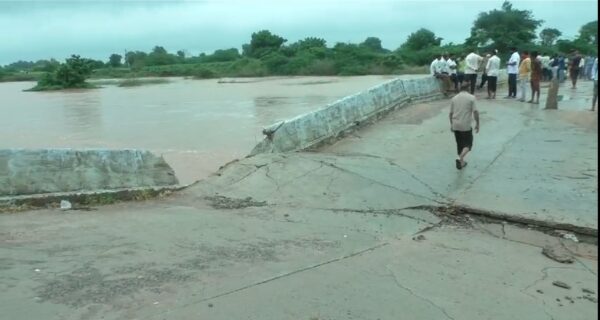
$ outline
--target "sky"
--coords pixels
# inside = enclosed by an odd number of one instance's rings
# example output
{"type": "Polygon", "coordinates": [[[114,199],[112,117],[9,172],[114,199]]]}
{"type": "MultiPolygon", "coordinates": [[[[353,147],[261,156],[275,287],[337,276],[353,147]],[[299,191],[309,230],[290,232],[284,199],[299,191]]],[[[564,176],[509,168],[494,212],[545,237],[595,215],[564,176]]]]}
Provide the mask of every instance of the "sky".
{"type": "MultiPolygon", "coordinates": [[[[197,0],[62,0],[14,1],[0,0],[0,66],[19,60],[33,60],[53,58],[61,60],[73,54],[106,61],[111,53],[123,54],[130,50],[150,51],[155,45],[161,45],[171,52],[183,50],[189,55],[196,55],[202,52],[210,53],[217,49],[238,48],[249,42],[252,32],[266,29],[293,42],[311,36],[324,38],[330,46],[338,42],[360,42],[371,35],[380,38],[385,48],[395,49],[404,42],[409,34],[421,28],[428,28],[448,42],[462,43],[469,35],[471,26],[479,13],[501,7],[502,0],[421,0],[415,1],[393,0],[197,0]]],[[[553,27],[563,31],[563,38],[572,39],[583,24],[597,19],[598,2],[589,0],[529,0],[525,1],[513,0],[513,7],[522,10],[531,10],[536,18],[545,21],[538,31],[545,27],[553,27]]]]}

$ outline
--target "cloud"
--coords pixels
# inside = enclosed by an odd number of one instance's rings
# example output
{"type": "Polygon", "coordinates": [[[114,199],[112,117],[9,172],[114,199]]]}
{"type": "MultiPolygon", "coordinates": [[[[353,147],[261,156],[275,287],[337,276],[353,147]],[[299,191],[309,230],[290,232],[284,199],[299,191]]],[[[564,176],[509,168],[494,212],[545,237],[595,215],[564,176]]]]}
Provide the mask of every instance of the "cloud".
{"type": "MultiPolygon", "coordinates": [[[[478,13],[498,7],[499,1],[395,1],[391,0],[353,1],[334,0],[330,1],[246,1],[236,0],[214,1],[149,1],[145,0],[115,1],[73,0],[60,2],[50,0],[40,1],[0,2],[0,42],[3,48],[0,52],[0,65],[20,59],[28,60],[53,57],[62,59],[73,53],[89,57],[106,59],[113,52],[121,53],[125,50],[149,50],[155,45],[161,45],[172,51],[184,49],[195,54],[222,48],[239,47],[249,41],[251,32],[268,29],[293,42],[307,36],[318,36],[326,39],[329,44],[348,41],[359,42],[370,36],[379,36],[386,48],[396,49],[410,33],[422,27],[429,28],[447,41],[461,42],[468,36],[472,22],[478,13]]],[[[595,1],[512,1],[517,8],[532,9],[536,17],[546,20],[546,24],[561,29],[565,35],[574,35],[581,24],[598,18],[590,7],[598,8],[595,1]],[[564,17],[566,11],[570,18],[564,17]]]]}

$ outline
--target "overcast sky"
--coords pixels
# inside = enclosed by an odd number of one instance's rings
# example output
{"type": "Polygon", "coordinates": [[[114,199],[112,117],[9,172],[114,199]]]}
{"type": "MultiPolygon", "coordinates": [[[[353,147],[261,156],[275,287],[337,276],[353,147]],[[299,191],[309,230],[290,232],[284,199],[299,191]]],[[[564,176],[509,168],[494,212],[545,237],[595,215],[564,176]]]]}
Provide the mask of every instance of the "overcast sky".
{"type": "MultiPolygon", "coordinates": [[[[20,60],[33,60],[49,58],[63,59],[71,54],[106,60],[111,53],[122,53],[126,50],[139,50],[148,51],[155,45],[161,45],[171,52],[182,49],[190,54],[209,53],[217,49],[236,47],[248,42],[252,32],[267,29],[293,42],[308,36],[323,37],[331,46],[337,42],[359,42],[370,36],[380,37],[385,48],[396,49],[410,33],[422,27],[430,29],[447,42],[464,42],[478,13],[501,7],[502,0],[455,1],[447,0],[430,1],[378,0],[263,0],[219,0],[197,1],[181,0],[145,1],[70,0],[66,1],[12,1],[0,0],[0,65],[20,60]]],[[[575,36],[580,26],[590,21],[597,20],[598,1],[583,0],[537,1],[513,0],[514,8],[532,10],[536,18],[545,20],[543,27],[557,27],[567,38],[575,36]]]]}

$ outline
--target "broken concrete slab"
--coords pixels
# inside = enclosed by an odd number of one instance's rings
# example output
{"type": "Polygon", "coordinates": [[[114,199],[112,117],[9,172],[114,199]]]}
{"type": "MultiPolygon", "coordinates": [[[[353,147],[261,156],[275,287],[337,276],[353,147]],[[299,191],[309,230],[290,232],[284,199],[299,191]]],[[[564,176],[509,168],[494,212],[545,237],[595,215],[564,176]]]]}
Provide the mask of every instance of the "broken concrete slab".
{"type": "Polygon", "coordinates": [[[0,153],[0,197],[66,192],[104,190],[142,187],[171,186],[178,183],[173,171],[165,161],[149,152],[140,150],[50,149],[31,150],[27,149],[2,149],[0,153]]]}

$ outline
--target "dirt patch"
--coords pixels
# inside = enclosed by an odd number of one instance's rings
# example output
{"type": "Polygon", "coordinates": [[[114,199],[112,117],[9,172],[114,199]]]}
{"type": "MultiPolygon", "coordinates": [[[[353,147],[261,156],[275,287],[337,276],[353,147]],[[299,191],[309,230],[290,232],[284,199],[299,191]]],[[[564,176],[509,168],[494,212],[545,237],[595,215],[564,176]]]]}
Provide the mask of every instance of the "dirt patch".
{"type": "Polygon", "coordinates": [[[231,198],[223,196],[212,196],[208,197],[203,198],[208,201],[210,206],[216,209],[240,209],[250,207],[262,207],[267,206],[266,201],[255,201],[250,197],[242,199],[231,198]]]}
{"type": "Polygon", "coordinates": [[[192,258],[188,259],[181,263],[177,264],[178,267],[188,270],[202,270],[214,267],[222,267],[236,262],[241,263],[274,262],[281,261],[281,257],[292,251],[291,248],[310,248],[319,251],[334,247],[338,247],[342,244],[338,241],[329,241],[317,239],[301,239],[297,240],[263,241],[252,243],[245,243],[235,246],[212,246],[205,244],[196,244],[192,243],[186,244],[178,244],[179,247],[191,250],[198,253],[192,258]]]}
{"type": "Polygon", "coordinates": [[[108,304],[123,297],[129,296],[142,289],[157,290],[165,283],[181,283],[190,279],[191,275],[184,273],[177,269],[136,267],[129,270],[114,270],[104,274],[99,270],[89,266],[85,266],[67,274],[57,276],[35,289],[39,302],[52,302],[78,308],[92,303],[101,304],[108,304]]]}

